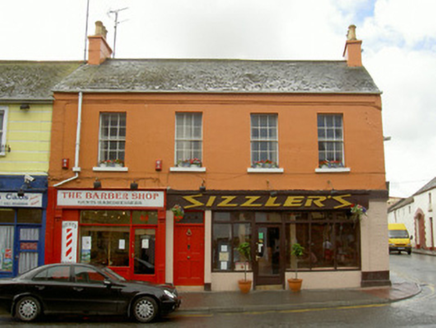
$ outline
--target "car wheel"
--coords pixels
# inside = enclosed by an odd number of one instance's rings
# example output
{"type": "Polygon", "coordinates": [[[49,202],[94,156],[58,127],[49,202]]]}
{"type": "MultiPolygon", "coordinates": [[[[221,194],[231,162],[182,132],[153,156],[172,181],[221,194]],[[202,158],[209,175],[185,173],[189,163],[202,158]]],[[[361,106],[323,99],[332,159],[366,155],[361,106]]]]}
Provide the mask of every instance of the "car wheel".
{"type": "Polygon", "coordinates": [[[156,302],[153,298],[145,296],[138,299],[134,302],[133,309],[133,315],[135,319],[139,322],[145,323],[150,322],[154,320],[158,313],[158,306],[156,302]]]}
{"type": "Polygon", "coordinates": [[[22,298],[17,302],[15,309],[15,315],[18,319],[22,321],[29,322],[36,320],[39,316],[41,311],[41,306],[39,301],[33,297],[27,296],[22,298]]]}

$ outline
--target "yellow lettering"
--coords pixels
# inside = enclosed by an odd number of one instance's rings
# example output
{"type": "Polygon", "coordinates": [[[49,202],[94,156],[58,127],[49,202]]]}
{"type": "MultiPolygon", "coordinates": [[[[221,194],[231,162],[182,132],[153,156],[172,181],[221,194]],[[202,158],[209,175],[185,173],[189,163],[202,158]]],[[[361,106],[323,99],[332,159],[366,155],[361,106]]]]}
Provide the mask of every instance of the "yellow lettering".
{"type": "Polygon", "coordinates": [[[325,196],[309,196],[306,201],[305,206],[305,207],[309,207],[312,206],[312,203],[316,205],[315,206],[319,207],[323,207],[325,206],[322,202],[326,200],[328,198],[325,196]]]}
{"type": "Polygon", "coordinates": [[[198,197],[202,197],[202,194],[198,194],[196,195],[186,196],[182,197],[187,201],[191,203],[192,205],[185,206],[184,208],[192,208],[197,207],[205,205],[194,198],[198,197]]]}
{"type": "Polygon", "coordinates": [[[207,207],[211,207],[213,204],[216,198],[216,196],[210,196],[210,197],[206,205],[207,207]]]}
{"type": "Polygon", "coordinates": [[[282,205],[280,204],[276,204],[275,201],[277,198],[278,197],[272,197],[270,196],[265,204],[265,206],[272,207],[276,207],[282,205]]]}
{"type": "Polygon", "coordinates": [[[347,197],[351,197],[351,194],[345,194],[347,195],[342,195],[331,197],[338,202],[343,205],[339,205],[334,207],[335,209],[344,207],[348,207],[352,205],[353,204],[349,202],[346,200],[342,198],[347,197]]]}
{"type": "Polygon", "coordinates": [[[234,207],[239,205],[237,204],[231,204],[229,203],[237,197],[235,196],[222,196],[222,197],[224,200],[216,206],[219,206],[217,207],[226,206],[232,206],[234,207]]]}
{"type": "Polygon", "coordinates": [[[253,203],[261,197],[259,196],[246,196],[247,201],[239,206],[244,207],[259,207],[263,205],[261,204],[259,204],[253,203]]]}
{"type": "Polygon", "coordinates": [[[285,207],[301,207],[303,203],[304,197],[305,196],[288,196],[284,204],[285,207]]]}

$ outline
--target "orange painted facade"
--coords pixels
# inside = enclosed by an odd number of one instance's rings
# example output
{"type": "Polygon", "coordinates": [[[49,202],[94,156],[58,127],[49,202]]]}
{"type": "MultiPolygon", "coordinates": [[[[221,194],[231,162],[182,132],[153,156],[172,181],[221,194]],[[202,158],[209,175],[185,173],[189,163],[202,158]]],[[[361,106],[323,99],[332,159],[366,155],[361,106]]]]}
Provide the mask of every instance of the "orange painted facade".
{"type": "MultiPolygon", "coordinates": [[[[204,179],[207,190],[265,190],[269,180],[269,188],[276,190],[330,190],[332,186],[336,189],[385,190],[385,179],[380,96],[338,95],[252,95],[231,95],[109,94],[97,95],[84,93],[79,166],[81,170],[78,179],[70,182],[67,187],[82,188],[91,188],[95,178],[99,179],[105,188],[129,188],[130,182],[136,181],[140,188],[169,188],[179,190],[197,190],[204,179]],[[203,162],[206,172],[187,173],[169,172],[174,165],[175,116],[176,112],[198,112],[203,114],[203,162]],[[278,115],[279,149],[279,167],[284,169],[283,173],[247,173],[250,163],[250,117],[251,113],[269,113],[278,115]],[[128,172],[95,172],[92,168],[97,166],[99,116],[101,112],[126,112],[127,124],[125,165],[128,172]],[[339,173],[318,173],[314,171],[318,166],[317,116],[321,113],[343,114],[344,126],[344,151],[345,165],[351,171],[339,173]],[[155,171],[155,160],[163,160],[163,171],[155,171]]],[[[78,108],[78,94],[56,94],[53,122],[52,143],[50,166],[50,186],[73,176],[71,170],[61,169],[62,158],[68,158],[73,164],[75,153],[76,127],[78,108]]]]}

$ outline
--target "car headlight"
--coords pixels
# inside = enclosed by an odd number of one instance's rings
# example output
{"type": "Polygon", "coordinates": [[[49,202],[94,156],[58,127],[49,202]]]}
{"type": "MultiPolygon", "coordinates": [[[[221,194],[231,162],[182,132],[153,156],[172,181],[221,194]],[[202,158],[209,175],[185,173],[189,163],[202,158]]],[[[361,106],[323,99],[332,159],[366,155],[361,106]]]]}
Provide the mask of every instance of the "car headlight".
{"type": "Polygon", "coordinates": [[[176,295],[167,290],[164,290],[164,294],[170,298],[175,299],[176,297],[176,295]]]}

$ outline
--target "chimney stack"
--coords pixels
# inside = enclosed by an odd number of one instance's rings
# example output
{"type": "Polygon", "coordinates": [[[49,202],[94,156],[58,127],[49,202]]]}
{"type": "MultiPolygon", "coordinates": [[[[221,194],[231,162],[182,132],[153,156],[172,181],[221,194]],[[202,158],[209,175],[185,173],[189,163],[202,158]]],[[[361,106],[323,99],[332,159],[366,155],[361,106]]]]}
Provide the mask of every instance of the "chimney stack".
{"type": "Polygon", "coordinates": [[[346,59],[349,67],[361,67],[362,63],[361,52],[362,52],[361,48],[362,40],[357,40],[356,35],[356,25],[350,25],[348,31],[347,35],[347,39],[343,55],[346,59]]]}
{"type": "Polygon", "coordinates": [[[97,21],[95,24],[95,35],[91,36],[88,36],[89,43],[88,58],[88,65],[99,65],[104,62],[108,58],[110,58],[112,51],[106,40],[107,30],[101,21],[97,21]]]}

